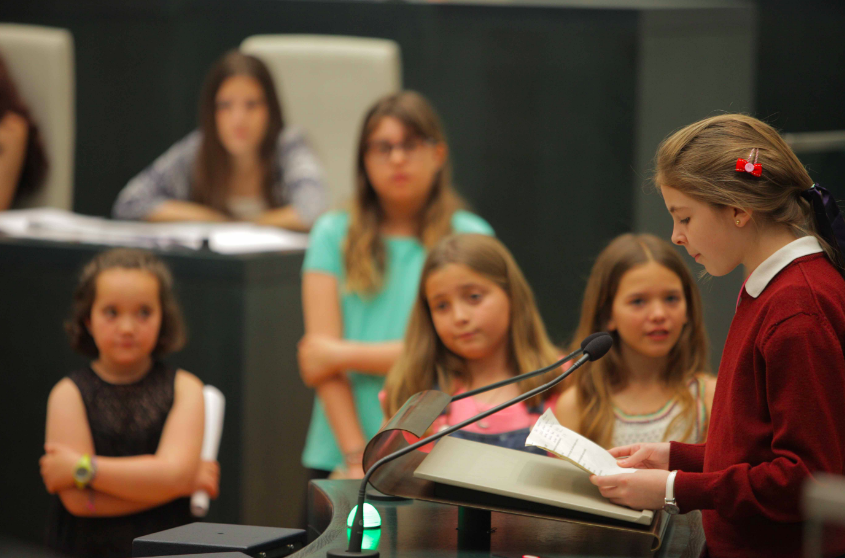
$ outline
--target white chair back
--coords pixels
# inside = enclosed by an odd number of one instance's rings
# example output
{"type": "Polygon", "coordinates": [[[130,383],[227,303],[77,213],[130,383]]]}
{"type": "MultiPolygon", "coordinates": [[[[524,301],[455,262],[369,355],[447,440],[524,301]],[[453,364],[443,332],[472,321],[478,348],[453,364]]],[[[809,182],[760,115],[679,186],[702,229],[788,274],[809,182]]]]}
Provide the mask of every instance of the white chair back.
{"type": "Polygon", "coordinates": [[[72,211],[75,134],[75,74],[73,38],[68,30],[30,25],[0,24],[0,53],[5,61],[14,82],[40,132],[48,160],[49,168],[44,184],[35,192],[18,203],[16,207],[52,207],[72,211]]]}

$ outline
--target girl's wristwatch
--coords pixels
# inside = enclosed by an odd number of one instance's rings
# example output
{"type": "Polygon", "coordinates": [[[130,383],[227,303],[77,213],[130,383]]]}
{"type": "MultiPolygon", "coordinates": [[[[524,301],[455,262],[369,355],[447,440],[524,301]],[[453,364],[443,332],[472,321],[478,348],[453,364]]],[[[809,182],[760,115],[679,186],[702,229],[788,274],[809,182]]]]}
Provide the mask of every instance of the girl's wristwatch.
{"type": "Polygon", "coordinates": [[[96,462],[90,454],[84,454],[78,461],[74,469],[73,477],[76,484],[77,488],[82,489],[86,488],[96,475],[96,462]]]}
{"type": "Polygon", "coordinates": [[[675,477],[678,471],[675,470],[670,472],[666,482],[666,489],[663,510],[672,515],[678,514],[680,510],[676,503],[676,500],[674,494],[674,483],[675,477]]]}

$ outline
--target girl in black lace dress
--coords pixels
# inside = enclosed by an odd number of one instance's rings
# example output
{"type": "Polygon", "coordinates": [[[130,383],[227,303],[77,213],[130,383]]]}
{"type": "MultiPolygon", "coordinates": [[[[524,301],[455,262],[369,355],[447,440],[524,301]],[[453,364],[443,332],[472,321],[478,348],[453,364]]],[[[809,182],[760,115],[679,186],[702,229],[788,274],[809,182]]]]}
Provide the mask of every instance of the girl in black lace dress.
{"type": "Polygon", "coordinates": [[[73,315],[67,326],[74,348],[94,359],[88,367],[71,373],[54,387],[48,401],[45,454],[41,459],[41,474],[48,491],[56,495],[48,526],[48,545],[71,556],[102,557],[130,556],[133,538],[191,522],[187,495],[200,488],[216,497],[219,475],[218,464],[199,462],[204,424],[202,384],[193,374],[164,365],[159,357],[184,345],[183,327],[172,289],[172,279],[164,264],[149,252],[120,249],[102,253],[86,266],[74,296],[73,315]]]}

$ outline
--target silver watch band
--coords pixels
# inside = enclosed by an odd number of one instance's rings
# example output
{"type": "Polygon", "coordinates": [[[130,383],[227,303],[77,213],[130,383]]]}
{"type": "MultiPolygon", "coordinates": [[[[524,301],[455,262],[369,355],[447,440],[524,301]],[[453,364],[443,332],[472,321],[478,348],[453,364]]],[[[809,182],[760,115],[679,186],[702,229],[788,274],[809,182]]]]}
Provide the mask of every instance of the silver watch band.
{"type": "Polygon", "coordinates": [[[668,504],[669,502],[674,503],[675,499],[674,490],[674,483],[676,475],[678,471],[675,470],[670,472],[669,476],[667,477],[666,484],[665,500],[668,504]]]}

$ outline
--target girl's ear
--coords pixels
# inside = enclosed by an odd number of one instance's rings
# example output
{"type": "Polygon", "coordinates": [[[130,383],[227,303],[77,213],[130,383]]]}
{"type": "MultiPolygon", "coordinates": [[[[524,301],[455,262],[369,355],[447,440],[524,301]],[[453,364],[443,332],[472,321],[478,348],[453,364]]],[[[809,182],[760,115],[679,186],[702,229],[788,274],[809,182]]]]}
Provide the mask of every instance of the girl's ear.
{"type": "Polygon", "coordinates": [[[732,219],[735,225],[740,228],[744,227],[752,218],[751,213],[747,211],[737,207],[730,208],[732,215],[732,219]]]}
{"type": "Polygon", "coordinates": [[[615,324],[615,320],[611,317],[608,321],[605,330],[609,332],[615,332],[617,328],[615,324]]]}
{"type": "Polygon", "coordinates": [[[435,144],[434,153],[437,166],[439,171],[443,166],[444,165],[448,156],[448,147],[445,142],[441,141],[435,144]]]}

